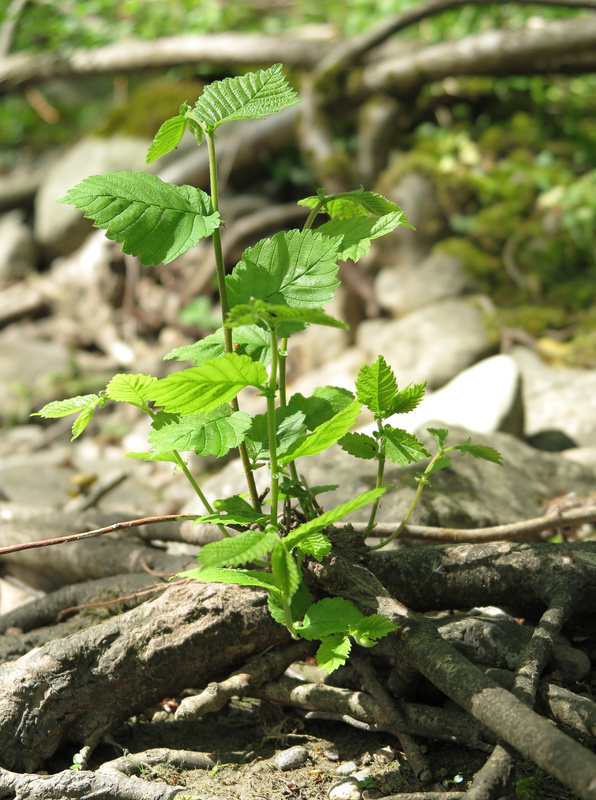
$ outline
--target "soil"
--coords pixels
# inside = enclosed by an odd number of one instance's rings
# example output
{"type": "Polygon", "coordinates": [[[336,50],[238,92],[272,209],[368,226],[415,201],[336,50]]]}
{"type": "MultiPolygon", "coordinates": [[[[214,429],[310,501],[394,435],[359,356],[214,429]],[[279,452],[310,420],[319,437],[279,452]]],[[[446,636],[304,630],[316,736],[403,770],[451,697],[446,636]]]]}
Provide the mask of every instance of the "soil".
{"type": "MultiPolygon", "coordinates": [[[[137,768],[134,773],[143,779],[183,788],[182,798],[197,800],[283,800],[287,798],[316,799],[328,797],[330,789],[346,778],[337,771],[348,762],[354,762],[358,767],[347,774],[356,774],[363,797],[372,800],[394,794],[427,791],[443,792],[464,791],[486,758],[486,754],[456,745],[429,742],[424,749],[431,763],[436,781],[432,786],[421,786],[399,748],[399,741],[388,733],[360,731],[334,721],[305,720],[293,710],[256,700],[233,700],[222,713],[207,715],[200,721],[175,721],[173,713],[159,710],[152,719],[131,719],[114,734],[114,745],[101,745],[88,765],[92,769],[123,754],[118,745],[130,752],[130,761],[135,762],[134,754],[156,747],[191,750],[208,754],[214,763],[213,769],[180,769],[163,765],[137,768]],[[282,771],[275,762],[278,753],[300,744],[309,752],[306,762],[298,768],[282,771]]],[[[528,762],[522,762],[517,773],[519,798],[571,798],[573,794],[528,762]]],[[[64,759],[56,758],[55,769],[64,769],[69,766],[64,759]]]]}

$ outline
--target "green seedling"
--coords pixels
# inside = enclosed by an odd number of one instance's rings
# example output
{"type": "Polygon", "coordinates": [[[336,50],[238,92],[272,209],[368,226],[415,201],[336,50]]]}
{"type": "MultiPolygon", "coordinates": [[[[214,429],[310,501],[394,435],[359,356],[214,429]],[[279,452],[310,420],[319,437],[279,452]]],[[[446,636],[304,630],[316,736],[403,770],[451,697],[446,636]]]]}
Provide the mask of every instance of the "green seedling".
{"type": "Polygon", "coordinates": [[[185,474],[207,512],[196,520],[218,525],[224,539],[205,545],[198,554],[199,567],[183,574],[201,581],[256,586],[268,591],[270,613],[296,637],[320,641],[318,664],[329,672],[346,662],[353,642],[370,647],[395,628],[383,615],[364,616],[351,602],[336,596],[314,602],[302,578],[301,565],[304,558],[323,559],[332,547],[325,530],[347,515],[370,504],[371,510],[365,536],[373,532],[380,499],[386,490],[383,479],[386,462],[403,465],[430,458],[411,509],[395,536],[405,524],[431,474],[448,465],[453,450],[501,463],[498,451],[468,442],[447,448],[447,430],[430,430],[439,445],[434,458],[415,436],[392,424],[392,419],[415,408],[424,395],[424,384],[398,388],[396,377],[382,356],[360,370],[354,392],[330,386],[319,387],[310,397],[286,392],[286,359],[291,336],[310,325],[347,327],[323,311],[339,285],[337,274],[340,260],[357,260],[369,250],[371,241],[409,223],[399,206],[376,193],[362,189],[327,195],[323,189],[300,203],[311,210],[302,230],[280,232],[249,247],[229,275],[225,274],[221,244],[215,145],[218,126],[240,119],[259,119],[300,102],[277,64],[266,70],[211,83],[193,107],[183,103],[177,115],[163,123],[149,148],[148,163],[174,150],[187,128],[195,135],[198,146],[205,139],[209,152],[210,190],[169,184],[150,174],[121,172],[87,178],[70,190],[62,202],[73,204],[128,252],[147,265],[170,262],[206,236],[213,242],[223,326],[191,346],[181,347],[165,357],[193,364],[162,379],[142,374],[117,374],[102,391],[48,404],[37,413],[48,419],[74,414],[73,439],[81,434],[96,412],[110,401],[130,403],[151,418],[150,453],[128,453],[130,457],[171,462],[185,474]],[[322,511],[316,497],[336,486],[309,486],[298,472],[297,459],[316,456],[337,443],[351,456],[378,461],[376,487],[331,510],[322,511]],[[183,453],[221,457],[237,447],[247,480],[247,494],[224,498],[210,504],[187,465],[183,453]],[[266,400],[266,413],[251,416],[239,408],[239,394],[253,386],[266,400]],[[253,470],[265,463],[270,471],[266,505],[257,493],[253,470]],[[353,431],[363,407],[374,414],[376,429],[372,435],[353,431]],[[313,230],[320,213],[330,218],[313,230]]]}

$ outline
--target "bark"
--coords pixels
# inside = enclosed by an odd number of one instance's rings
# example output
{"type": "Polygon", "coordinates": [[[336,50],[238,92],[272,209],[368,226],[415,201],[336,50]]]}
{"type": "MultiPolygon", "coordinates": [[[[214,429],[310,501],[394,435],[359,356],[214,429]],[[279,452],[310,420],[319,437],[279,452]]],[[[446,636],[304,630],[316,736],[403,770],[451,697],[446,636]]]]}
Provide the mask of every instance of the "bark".
{"type": "Polygon", "coordinates": [[[401,54],[364,68],[359,82],[354,81],[358,91],[367,94],[383,91],[402,96],[414,94],[426,83],[452,76],[473,75],[500,75],[591,72],[596,66],[596,14],[546,23],[538,28],[525,28],[517,30],[495,30],[467,37],[461,40],[428,46],[415,53],[401,54]]]}
{"type": "Polygon", "coordinates": [[[65,742],[98,743],[109,730],[135,713],[139,713],[164,697],[190,686],[204,685],[219,673],[243,662],[250,656],[289,640],[289,633],[271,619],[264,594],[240,587],[192,583],[172,587],[160,598],[94,627],[46,645],[11,663],[0,667],[0,752],[3,766],[10,770],[34,772],[65,742]]]}
{"type": "Polygon", "coordinates": [[[0,59],[0,94],[25,90],[28,86],[59,78],[83,78],[91,76],[163,70],[174,66],[204,62],[231,67],[262,65],[269,66],[273,63],[282,62],[289,67],[310,68],[331,48],[328,42],[288,36],[226,32],[221,34],[174,36],[148,41],[127,41],[89,50],[78,50],[72,53],[13,54],[0,59]]]}

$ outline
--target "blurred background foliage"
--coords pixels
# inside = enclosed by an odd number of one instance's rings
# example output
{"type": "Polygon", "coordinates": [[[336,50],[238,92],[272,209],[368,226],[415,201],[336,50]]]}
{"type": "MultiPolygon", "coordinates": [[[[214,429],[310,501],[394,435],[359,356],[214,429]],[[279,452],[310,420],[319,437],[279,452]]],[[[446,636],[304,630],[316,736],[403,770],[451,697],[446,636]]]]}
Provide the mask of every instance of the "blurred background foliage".
{"type": "MultiPolygon", "coordinates": [[[[500,308],[499,324],[566,343],[557,356],[573,363],[596,364],[596,75],[577,76],[485,77],[453,78],[427,85],[395,126],[392,161],[379,179],[379,191],[395,185],[407,172],[419,171],[435,185],[446,225],[438,247],[459,256],[477,284],[500,308]]],[[[11,52],[59,51],[100,46],[133,38],[153,39],[160,36],[228,31],[303,34],[335,38],[358,35],[391,15],[417,4],[417,0],[250,0],[36,0],[25,6],[11,52]]],[[[169,117],[182,101],[194,102],[204,81],[221,76],[220,68],[210,74],[208,65],[172,69],[160,75],[102,78],[69,85],[59,82],[39,88],[43,99],[56,114],[43,120],[27,93],[0,98],[1,164],[5,171],[24,159],[35,159],[47,149],[66,144],[86,131],[107,135],[116,131],[151,136],[164,118],[169,117]]],[[[586,12],[558,8],[499,3],[450,10],[409,28],[398,36],[431,43],[461,38],[469,34],[497,28],[514,28],[586,12]]],[[[271,165],[271,175],[282,184],[300,174],[300,196],[309,180],[308,164],[294,164],[295,150],[271,165]]],[[[357,145],[353,110],[346,109],[347,124],[338,127],[348,162],[357,145]]],[[[0,7],[7,12],[9,0],[1,0],[0,7]]]]}

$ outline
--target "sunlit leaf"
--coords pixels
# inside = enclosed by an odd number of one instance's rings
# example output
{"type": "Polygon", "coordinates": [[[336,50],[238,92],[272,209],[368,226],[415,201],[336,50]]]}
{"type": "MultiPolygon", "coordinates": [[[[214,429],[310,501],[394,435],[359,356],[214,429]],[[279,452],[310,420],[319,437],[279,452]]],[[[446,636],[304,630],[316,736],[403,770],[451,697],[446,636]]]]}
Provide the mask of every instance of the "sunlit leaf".
{"type": "Polygon", "coordinates": [[[366,434],[358,433],[348,433],[337,441],[343,450],[355,457],[368,460],[376,457],[378,453],[378,445],[376,440],[372,437],[366,434]]]}
{"type": "Polygon", "coordinates": [[[499,465],[503,465],[503,459],[501,453],[492,447],[484,445],[475,445],[471,443],[471,438],[468,438],[466,441],[455,447],[463,454],[468,454],[476,458],[486,460],[495,463],[499,465]]]}
{"type": "Polygon", "coordinates": [[[337,255],[337,245],[340,240],[314,231],[293,231],[276,233],[271,239],[261,239],[256,245],[245,250],[240,261],[226,279],[226,284],[230,309],[239,304],[249,304],[252,298],[261,299],[271,303],[302,308],[319,308],[330,302],[339,283],[336,276],[338,270],[337,255]]]}
{"type": "Polygon", "coordinates": [[[423,446],[416,436],[401,429],[393,428],[389,426],[385,426],[382,442],[382,447],[387,458],[394,463],[402,465],[418,461],[424,458],[429,458],[432,456],[423,446]]]}
{"type": "MultiPolygon", "coordinates": [[[[400,207],[376,192],[366,191],[361,187],[350,192],[334,194],[327,201],[322,210],[332,218],[347,219],[363,216],[371,216],[378,217],[401,211],[400,207]]],[[[299,201],[297,205],[306,206],[312,209],[316,208],[325,195],[322,189],[322,195],[312,196],[299,201]]],[[[407,223],[404,217],[405,222],[401,224],[407,223]]]]}
{"type": "Polygon", "coordinates": [[[254,362],[247,356],[234,353],[226,353],[199,366],[173,373],[155,383],[150,389],[150,398],[166,411],[184,415],[209,412],[234,398],[240,390],[250,385],[261,389],[268,378],[266,368],[260,363],[254,362]]]}
{"type": "Polygon", "coordinates": [[[276,584],[281,590],[285,599],[290,600],[297,590],[301,580],[301,576],[296,563],[292,554],[285,546],[282,540],[278,539],[278,543],[271,552],[271,565],[272,573],[276,580],[276,584]]]}
{"type": "Polygon", "coordinates": [[[146,159],[146,164],[151,163],[175,149],[181,140],[186,128],[186,120],[184,116],[189,108],[188,104],[183,104],[178,115],[165,121],[160,127],[155,136],[149,148],[146,159]]]}
{"type": "Polygon", "coordinates": [[[242,442],[251,425],[251,417],[244,412],[233,412],[229,405],[225,404],[208,413],[188,415],[181,418],[174,417],[161,424],[154,423],[149,435],[149,443],[156,453],[168,452],[173,450],[184,451],[192,450],[199,456],[213,455],[220,458],[242,442]]]}
{"type": "Polygon", "coordinates": [[[333,635],[326,638],[317,650],[316,657],[318,666],[329,674],[345,664],[350,653],[352,645],[349,636],[333,635]]]}
{"type": "Polygon", "coordinates": [[[360,620],[354,625],[350,625],[350,633],[359,645],[366,647],[371,647],[379,640],[391,632],[397,629],[397,626],[386,617],[379,614],[373,614],[360,620]]]}
{"type": "Polygon", "coordinates": [[[228,538],[208,543],[201,548],[198,557],[199,561],[203,566],[210,567],[237,566],[263,557],[273,550],[280,540],[278,535],[250,530],[228,538]]]}
{"type": "Polygon", "coordinates": [[[156,382],[157,378],[141,374],[128,374],[124,373],[115,375],[109,382],[106,388],[106,394],[108,398],[114,401],[126,402],[141,408],[145,408],[149,388],[156,382]]]}
{"type": "Polygon", "coordinates": [[[348,406],[320,425],[307,435],[297,442],[279,459],[280,463],[285,465],[299,457],[316,455],[337,442],[341,437],[345,435],[355,422],[362,407],[360,403],[354,401],[348,406]]]}
{"type": "MultiPolygon", "coordinates": [[[[247,355],[254,361],[259,361],[265,365],[269,364],[271,360],[271,343],[269,334],[263,329],[252,325],[235,328],[232,336],[236,354],[241,355],[247,355]]],[[[196,367],[223,354],[225,350],[223,327],[218,330],[193,344],[180,346],[165,356],[164,360],[176,358],[178,361],[193,360],[196,367]]]]}
{"type": "Polygon", "coordinates": [[[282,64],[276,64],[268,69],[248,73],[242,76],[213,82],[208,85],[192,110],[187,113],[188,117],[209,128],[215,129],[223,122],[246,118],[257,119],[279,112],[288,107],[300,102],[295,92],[288,84],[282,72],[282,64]]]}
{"type": "Polygon", "coordinates": [[[306,613],[302,624],[296,626],[301,636],[308,640],[322,639],[331,634],[347,632],[351,626],[355,626],[363,619],[363,615],[350,600],[339,597],[325,598],[310,606],[306,613]]]}
{"type": "Polygon", "coordinates": [[[335,238],[339,237],[340,241],[337,247],[338,253],[337,257],[342,260],[350,259],[356,262],[369,251],[371,240],[384,236],[400,225],[405,225],[409,226],[403,212],[399,211],[380,217],[359,217],[351,219],[333,219],[317,228],[318,232],[335,238]]]}
{"type": "Polygon", "coordinates": [[[272,593],[279,594],[279,590],[275,585],[275,579],[270,573],[254,570],[211,568],[204,567],[193,569],[185,572],[176,574],[174,578],[191,578],[200,582],[211,583],[234,584],[239,585],[260,587],[272,593]]]}
{"type": "Polygon", "coordinates": [[[376,361],[371,366],[363,365],[358,374],[356,384],[356,398],[374,413],[382,418],[386,417],[397,392],[397,382],[393,371],[387,364],[383,356],[379,355],[376,361]]]}
{"type": "Polygon", "coordinates": [[[155,175],[122,171],[88,177],[69,191],[60,202],[72,204],[85,213],[85,217],[93,219],[95,227],[105,228],[107,237],[122,244],[123,252],[137,256],[145,265],[153,265],[172,261],[198,242],[202,238],[211,234],[219,225],[219,214],[213,211],[209,195],[199,189],[187,185],[177,186],[164,182],[155,175]]]}

